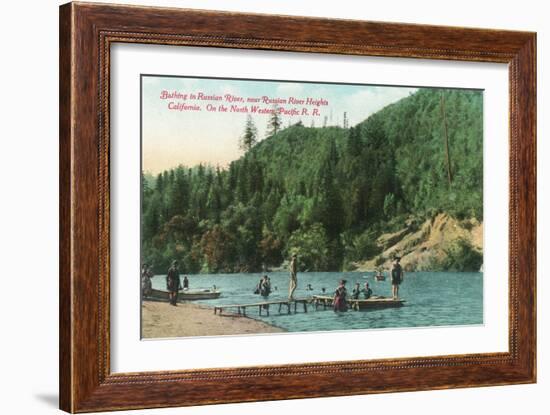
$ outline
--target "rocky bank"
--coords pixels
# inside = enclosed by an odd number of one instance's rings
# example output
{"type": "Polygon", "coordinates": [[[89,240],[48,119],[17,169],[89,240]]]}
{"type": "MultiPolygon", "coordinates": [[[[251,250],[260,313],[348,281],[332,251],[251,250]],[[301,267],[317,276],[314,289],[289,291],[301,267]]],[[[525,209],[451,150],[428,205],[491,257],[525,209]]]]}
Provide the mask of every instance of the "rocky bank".
{"type": "Polygon", "coordinates": [[[383,234],[377,238],[376,242],[382,253],[367,261],[358,262],[353,264],[358,271],[374,271],[380,268],[389,269],[393,256],[400,256],[402,265],[406,271],[416,271],[433,270],[434,265],[441,262],[456,242],[462,239],[468,242],[474,250],[481,253],[483,246],[483,224],[475,219],[458,220],[444,213],[441,213],[420,224],[413,220],[406,221],[405,226],[396,232],[383,234]]]}

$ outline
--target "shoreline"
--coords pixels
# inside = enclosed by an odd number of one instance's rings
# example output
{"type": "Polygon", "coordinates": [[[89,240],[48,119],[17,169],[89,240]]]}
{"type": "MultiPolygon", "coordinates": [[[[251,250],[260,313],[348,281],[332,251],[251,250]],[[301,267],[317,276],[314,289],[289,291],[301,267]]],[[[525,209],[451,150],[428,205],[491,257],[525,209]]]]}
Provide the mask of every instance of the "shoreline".
{"type": "Polygon", "coordinates": [[[245,334],[278,333],[287,332],[283,329],[246,316],[226,315],[221,316],[213,314],[213,309],[188,302],[179,303],[175,308],[166,302],[149,301],[144,300],[141,306],[141,337],[145,339],[200,336],[240,335],[245,334]]]}

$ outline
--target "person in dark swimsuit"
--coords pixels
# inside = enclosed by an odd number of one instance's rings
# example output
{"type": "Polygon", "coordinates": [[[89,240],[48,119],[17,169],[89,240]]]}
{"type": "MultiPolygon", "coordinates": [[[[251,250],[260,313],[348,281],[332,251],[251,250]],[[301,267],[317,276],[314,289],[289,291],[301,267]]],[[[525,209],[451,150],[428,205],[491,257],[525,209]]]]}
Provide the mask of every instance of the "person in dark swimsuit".
{"type": "Polygon", "coordinates": [[[355,299],[359,299],[361,292],[360,284],[358,281],[355,285],[355,287],[352,292],[352,298],[355,299]]]}
{"type": "Polygon", "coordinates": [[[392,296],[395,301],[399,298],[399,287],[403,280],[404,274],[402,268],[400,264],[400,257],[396,256],[392,265],[391,273],[392,281],[392,296]]]}
{"type": "Polygon", "coordinates": [[[266,275],[265,275],[260,282],[259,288],[259,292],[262,297],[266,298],[270,295],[271,291],[271,283],[268,276],[266,275]]]}
{"type": "Polygon", "coordinates": [[[181,286],[179,273],[178,266],[178,261],[174,260],[171,267],[169,268],[166,279],[167,287],[169,294],[169,303],[176,307],[177,303],[178,292],[181,286]]]}
{"type": "Polygon", "coordinates": [[[365,299],[369,299],[371,297],[373,292],[371,288],[370,287],[368,282],[365,282],[364,290],[363,291],[364,297],[365,299]]]}

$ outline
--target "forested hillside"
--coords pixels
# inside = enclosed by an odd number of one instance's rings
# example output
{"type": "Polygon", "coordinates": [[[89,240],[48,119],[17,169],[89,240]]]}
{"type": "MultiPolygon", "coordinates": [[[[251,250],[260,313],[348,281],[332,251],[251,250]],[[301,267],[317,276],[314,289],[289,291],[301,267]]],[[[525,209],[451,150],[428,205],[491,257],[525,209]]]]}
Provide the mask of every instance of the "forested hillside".
{"type": "MultiPolygon", "coordinates": [[[[457,221],[482,221],[482,172],[483,140],[482,93],[478,91],[423,89],[381,110],[356,126],[346,129],[337,127],[309,128],[299,123],[281,130],[275,129],[272,135],[256,144],[253,140],[245,143],[243,156],[224,170],[207,166],[181,166],[163,173],[154,178],[143,178],[142,229],[142,260],[152,265],[156,272],[165,272],[171,260],[178,259],[184,272],[248,272],[278,267],[294,252],[299,253],[301,270],[320,271],[351,269],[359,262],[376,259],[384,249],[378,241],[382,234],[416,226],[442,212],[457,221]]],[[[455,250],[449,249],[456,257],[459,248],[472,260],[433,262],[433,268],[449,267],[464,270],[479,268],[482,255],[461,237],[455,250]]],[[[242,137],[249,137],[253,129],[250,120],[242,137]]]]}

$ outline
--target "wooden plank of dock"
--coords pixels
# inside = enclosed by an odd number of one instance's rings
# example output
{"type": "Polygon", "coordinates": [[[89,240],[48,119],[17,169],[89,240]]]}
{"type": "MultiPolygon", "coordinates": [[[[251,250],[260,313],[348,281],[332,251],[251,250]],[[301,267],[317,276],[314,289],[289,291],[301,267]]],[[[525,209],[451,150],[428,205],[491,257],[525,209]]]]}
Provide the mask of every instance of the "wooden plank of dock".
{"type": "Polygon", "coordinates": [[[304,314],[308,312],[307,305],[312,302],[312,298],[303,298],[299,299],[269,301],[243,304],[233,304],[214,306],[214,314],[222,315],[224,309],[236,309],[238,315],[246,316],[246,308],[258,307],[258,312],[260,316],[264,310],[268,317],[270,314],[270,306],[274,305],[278,305],[278,312],[281,314],[283,306],[286,306],[286,310],[287,314],[291,314],[293,305],[295,315],[298,310],[298,304],[302,305],[304,314]]]}

